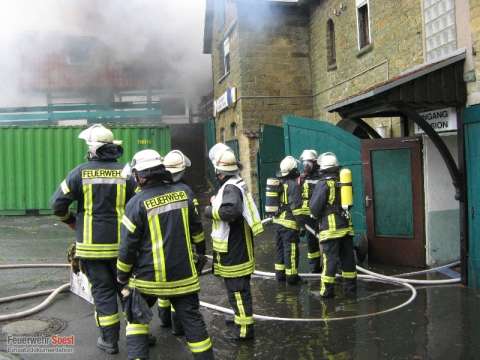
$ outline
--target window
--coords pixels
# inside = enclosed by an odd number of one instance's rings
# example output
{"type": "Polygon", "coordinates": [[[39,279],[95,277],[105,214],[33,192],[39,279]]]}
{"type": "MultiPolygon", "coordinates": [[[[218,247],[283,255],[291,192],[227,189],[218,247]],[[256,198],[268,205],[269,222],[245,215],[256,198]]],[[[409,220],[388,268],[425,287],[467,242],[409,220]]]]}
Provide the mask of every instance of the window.
{"type": "Polygon", "coordinates": [[[237,125],[234,121],[232,124],[231,122],[230,129],[231,133],[231,137],[236,137],[237,135],[237,125]]]}
{"type": "Polygon", "coordinates": [[[230,40],[228,36],[224,41],[223,43],[222,52],[223,67],[224,73],[225,75],[229,73],[230,71],[230,40]]]}
{"type": "Polygon", "coordinates": [[[371,43],[370,31],[369,14],[369,5],[368,0],[356,0],[357,14],[358,39],[358,45],[360,50],[365,47],[371,43]]]}
{"type": "Polygon", "coordinates": [[[222,127],[220,130],[220,142],[225,143],[225,128],[222,127]]]}
{"type": "Polygon", "coordinates": [[[327,63],[328,67],[332,67],[336,64],[336,60],[335,39],[335,28],[334,23],[332,19],[327,20],[327,34],[326,38],[327,44],[327,63]]]}
{"type": "Polygon", "coordinates": [[[425,36],[426,58],[427,62],[431,62],[448,55],[457,49],[456,19],[455,10],[455,0],[424,0],[424,18],[425,36]]]}

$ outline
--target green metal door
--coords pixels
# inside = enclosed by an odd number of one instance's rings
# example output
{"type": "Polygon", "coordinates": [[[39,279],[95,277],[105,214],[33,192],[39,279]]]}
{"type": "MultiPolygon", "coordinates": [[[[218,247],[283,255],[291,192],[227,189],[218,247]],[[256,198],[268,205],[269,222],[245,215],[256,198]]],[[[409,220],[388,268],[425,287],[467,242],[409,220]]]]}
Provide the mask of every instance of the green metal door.
{"type": "Polygon", "coordinates": [[[364,169],[365,196],[369,255],[369,261],[377,263],[385,263],[390,265],[411,266],[421,267],[425,266],[425,253],[424,206],[423,195],[424,191],[421,138],[407,138],[362,140],[362,161],[364,169]]]}
{"type": "MultiPolygon", "coordinates": [[[[84,142],[78,139],[79,134],[85,127],[28,126],[0,127],[0,154],[2,154],[2,171],[0,171],[0,215],[21,215],[32,211],[42,214],[51,214],[49,199],[57,187],[71,169],[85,161],[87,148],[84,142]]],[[[123,163],[130,161],[134,153],[142,149],[149,148],[155,149],[164,155],[170,150],[170,129],[165,127],[111,125],[115,138],[123,141],[124,155],[118,160],[123,163]]]]}
{"type": "Polygon", "coordinates": [[[361,144],[360,139],[350,133],[327,122],[323,121],[291,116],[285,116],[283,119],[284,126],[285,148],[285,153],[298,158],[304,149],[314,149],[321,153],[330,151],[335,153],[339,159],[340,165],[351,169],[353,178],[354,198],[354,205],[352,211],[353,222],[356,235],[356,241],[366,235],[366,222],[364,200],[364,187],[361,156],[361,144]]]}
{"type": "Polygon", "coordinates": [[[467,277],[469,286],[476,288],[480,288],[480,106],[475,106],[466,109],[464,113],[465,135],[465,157],[467,177],[467,191],[468,213],[468,273],[467,277]]]}
{"type": "Polygon", "coordinates": [[[263,125],[260,138],[258,156],[257,154],[258,184],[261,214],[264,215],[265,195],[266,180],[270,177],[274,177],[279,167],[279,165],[284,156],[284,131],[282,127],[269,125],[263,125]]]}

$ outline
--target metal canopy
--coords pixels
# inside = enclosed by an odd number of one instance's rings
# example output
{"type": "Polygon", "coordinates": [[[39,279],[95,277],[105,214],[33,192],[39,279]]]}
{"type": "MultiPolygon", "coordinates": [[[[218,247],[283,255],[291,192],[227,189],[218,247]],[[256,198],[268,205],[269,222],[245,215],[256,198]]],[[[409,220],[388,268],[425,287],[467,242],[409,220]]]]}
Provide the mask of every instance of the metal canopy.
{"type": "Polygon", "coordinates": [[[453,55],[437,62],[420,66],[410,70],[389,81],[380,84],[361,93],[326,107],[328,112],[338,112],[343,118],[366,117],[383,117],[398,116],[398,106],[406,106],[417,111],[423,111],[437,109],[441,107],[463,107],[466,101],[466,89],[463,77],[463,63],[465,59],[465,50],[462,49],[453,55]]]}

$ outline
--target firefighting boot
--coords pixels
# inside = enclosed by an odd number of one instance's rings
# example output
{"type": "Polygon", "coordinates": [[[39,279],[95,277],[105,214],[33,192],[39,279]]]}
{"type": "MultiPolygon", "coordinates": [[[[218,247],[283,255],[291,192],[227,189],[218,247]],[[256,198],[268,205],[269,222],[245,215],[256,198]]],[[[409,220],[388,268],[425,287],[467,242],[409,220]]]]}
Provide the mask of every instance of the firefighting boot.
{"type": "Polygon", "coordinates": [[[316,273],[320,274],[322,272],[322,268],[321,263],[319,258],[317,259],[312,259],[310,262],[311,269],[311,273],[316,273]]]}
{"type": "Polygon", "coordinates": [[[357,285],[356,278],[354,279],[343,279],[343,288],[344,294],[346,297],[355,298],[357,294],[357,285]]]}
{"type": "Polygon", "coordinates": [[[99,336],[97,340],[97,347],[108,354],[116,354],[119,352],[118,343],[110,343],[106,341],[101,337],[103,336],[99,336]]]}
{"type": "Polygon", "coordinates": [[[276,280],[279,282],[284,282],[286,281],[286,277],[285,272],[284,270],[276,270],[275,273],[276,280]]]}
{"type": "Polygon", "coordinates": [[[101,336],[98,337],[97,342],[97,347],[102,350],[109,354],[116,354],[119,352],[118,345],[120,326],[120,324],[114,324],[116,325],[105,327],[100,327],[101,336]]]}
{"type": "Polygon", "coordinates": [[[294,275],[288,275],[286,276],[286,280],[289,285],[296,285],[302,283],[301,278],[296,274],[294,275]]]}
{"type": "Polygon", "coordinates": [[[185,335],[185,333],[182,325],[172,305],[171,319],[172,327],[172,334],[176,336],[181,336],[185,335]]]}
{"type": "Polygon", "coordinates": [[[334,284],[326,283],[322,282],[320,293],[320,296],[323,298],[333,298],[335,294],[334,293],[334,284]]]}

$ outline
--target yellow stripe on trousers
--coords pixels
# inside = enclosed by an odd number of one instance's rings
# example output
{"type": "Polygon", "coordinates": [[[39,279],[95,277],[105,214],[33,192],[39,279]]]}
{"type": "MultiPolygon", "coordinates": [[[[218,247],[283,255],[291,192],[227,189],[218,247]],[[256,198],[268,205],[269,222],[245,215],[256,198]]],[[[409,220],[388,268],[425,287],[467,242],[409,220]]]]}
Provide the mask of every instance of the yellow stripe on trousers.
{"type": "Polygon", "coordinates": [[[158,215],[153,215],[148,218],[149,228],[151,236],[152,246],[152,251],[155,279],[156,282],[162,281],[166,281],[165,264],[164,252],[163,247],[163,239],[161,231],[159,219],[158,215]]]}
{"type": "Polygon", "coordinates": [[[125,211],[126,191],[126,185],[124,184],[117,184],[116,210],[117,218],[117,243],[119,243],[121,238],[121,225],[123,216],[125,211]]]}
{"type": "Polygon", "coordinates": [[[92,240],[93,236],[92,234],[93,212],[93,184],[83,185],[84,205],[84,218],[83,239],[83,243],[88,244],[92,244],[92,240]]]}
{"type": "MultiPolygon", "coordinates": [[[[241,318],[245,319],[246,317],[246,315],[242,299],[240,292],[235,292],[235,297],[237,304],[237,305],[239,312],[241,318]]],[[[247,327],[247,325],[243,324],[241,325],[240,326],[240,337],[246,337],[247,327]]]]}

